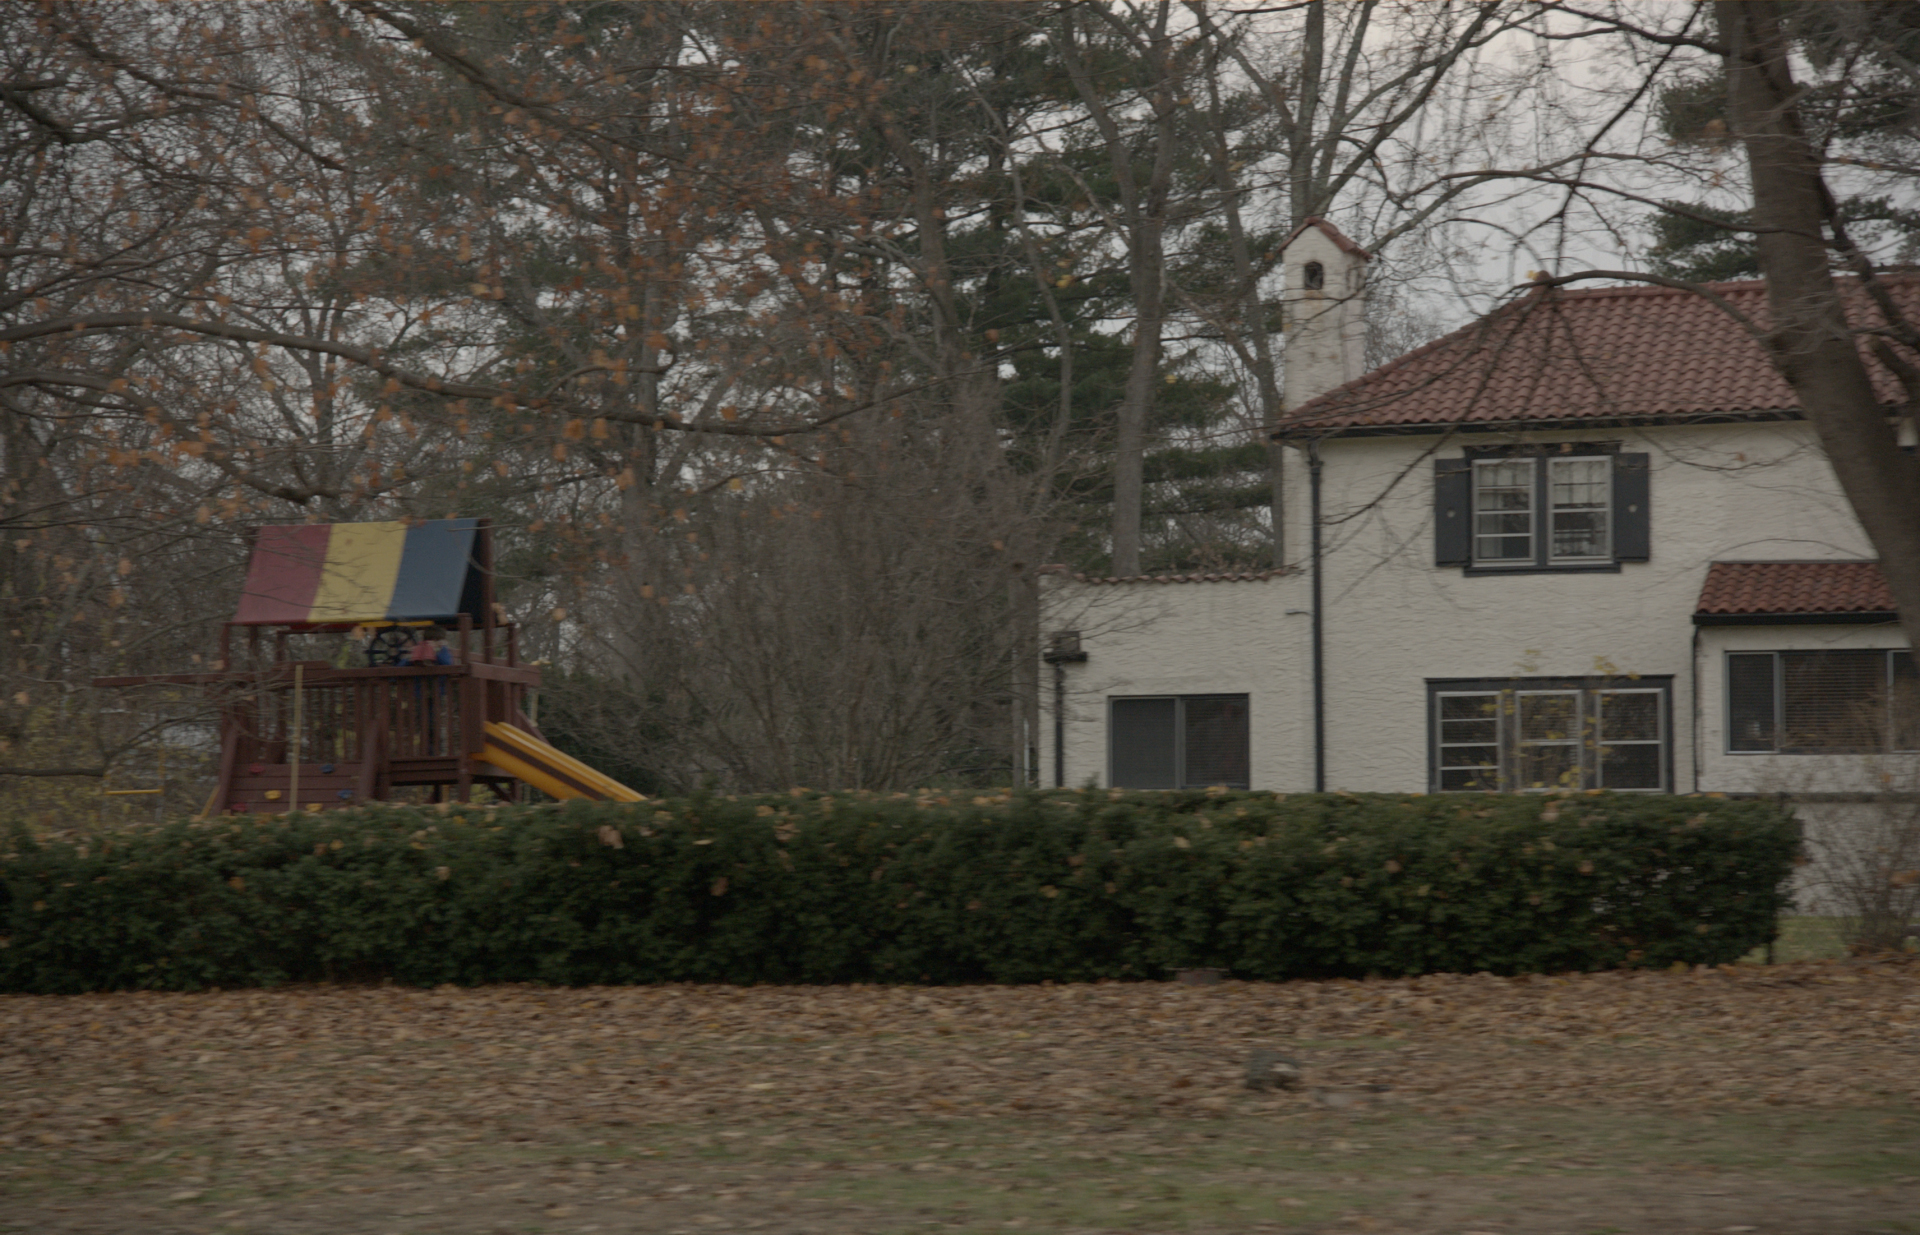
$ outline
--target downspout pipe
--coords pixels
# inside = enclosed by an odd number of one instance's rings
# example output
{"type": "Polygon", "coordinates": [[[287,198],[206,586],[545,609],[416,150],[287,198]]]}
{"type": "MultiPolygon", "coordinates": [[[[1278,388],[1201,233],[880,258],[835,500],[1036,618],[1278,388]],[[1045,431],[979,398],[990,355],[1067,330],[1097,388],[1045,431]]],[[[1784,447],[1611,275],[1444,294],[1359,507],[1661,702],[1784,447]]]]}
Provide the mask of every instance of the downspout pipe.
{"type": "Polygon", "coordinates": [[[1324,659],[1323,553],[1321,516],[1322,504],[1322,462],[1318,440],[1308,442],[1310,509],[1309,514],[1311,590],[1311,653],[1313,746],[1314,752],[1314,792],[1326,792],[1326,765],[1324,659]]]}
{"type": "Polygon", "coordinates": [[[1692,791],[1695,795],[1701,792],[1701,731],[1703,726],[1704,706],[1700,696],[1701,627],[1696,624],[1693,629],[1689,687],[1691,720],[1690,751],[1692,791]]]}
{"type": "Polygon", "coordinates": [[[1066,788],[1064,761],[1065,733],[1066,680],[1065,666],[1070,663],[1083,663],[1089,658],[1080,645],[1079,631],[1057,631],[1052,634],[1042,659],[1053,666],[1054,675],[1054,788],[1066,788]]]}
{"type": "Polygon", "coordinates": [[[1065,788],[1064,753],[1065,663],[1056,659],[1053,663],[1054,687],[1054,788],[1065,788]]]}

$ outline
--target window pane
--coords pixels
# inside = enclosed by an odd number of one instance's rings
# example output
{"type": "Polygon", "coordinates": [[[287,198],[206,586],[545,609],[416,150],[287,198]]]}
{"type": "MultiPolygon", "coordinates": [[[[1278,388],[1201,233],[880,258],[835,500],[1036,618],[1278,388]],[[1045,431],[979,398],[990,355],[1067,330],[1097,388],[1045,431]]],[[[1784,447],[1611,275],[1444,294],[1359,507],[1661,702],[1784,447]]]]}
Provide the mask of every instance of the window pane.
{"type": "Polygon", "coordinates": [[[1437,700],[1438,740],[1439,738],[1437,788],[1443,791],[1496,791],[1501,790],[1499,740],[1502,695],[1497,692],[1440,695],[1437,700]]]}
{"type": "Polygon", "coordinates": [[[1532,559],[1531,536],[1506,537],[1478,536],[1476,540],[1475,553],[1477,559],[1484,561],[1528,561],[1532,559]]]}
{"type": "Polygon", "coordinates": [[[1555,509],[1572,508],[1606,508],[1611,482],[1610,460],[1598,458],[1551,461],[1549,478],[1552,505],[1555,509]]]}
{"type": "Polygon", "coordinates": [[[1600,752],[1600,787],[1608,789],[1660,789],[1664,787],[1661,774],[1661,748],[1659,742],[1627,745],[1602,745],[1600,752]]]}
{"type": "Polygon", "coordinates": [[[1177,700],[1170,698],[1152,699],[1114,699],[1111,704],[1111,782],[1116,788],[1169,789],[1177,787],[1175,753],[1177,700]]]}
{"type": "Polygon", "coordinates": [[[1610,789],[1664,789],[1661,710],[1662,693],[1652,689],[1597,691],[1599,755],[1598,787],[1610,789]]]}
{"type": "Polygon", "coordinates": [[[1602,741],[1653,741],[1660,739],[1660,693],[1652,690],[1621,690],[1598,692],[1600,735],[1602,741]]]}
{"type": "Polygon", "coordinates": [[[1477,484],[1483,494],[1510,489],[1523,495],[1517,504],[1523,508],[1531,505],[1531,490],[1533,478],[1533,459],[1514,459],[1476,462],[1475,469],[1477,484]]]}
{"type": "Polygon", "coordinates": [[[1495,536],[1527,536],[1531,531],[1531,513],[1523,511],[1519,512],[1480,511],[1476,517],[1476,532],[1482,535],[1495,536]]]}
{"type": "Polygon", "coordinates": [[[1581,784],[1579,748],[1577,743],[1562,744],[1522,744],[1519,754],[1518,788],[1530,789],[1579,788],[1581,784]]]}
{"type": "Polygon", "coordinates": [[[1482,720],[1442,720],[1440,737],[1443,744],[1493,744],[1497,742],[1498,720],[1489,718],[1482,720]]]}
{"type": "Polygon", "coordinates": [[[1552,556],[1557,559],[1586,558],[1600,558],[1605,556],[1607,539],[1607,519],[1605,511],[1555,511],[1553,515],[1552,534],[1552,556]]]}
{"type": "Polygon", "coordinates": [[[1533,460],[1502,460],[1476,463],[1474,469],[1475,558],[1479,560],[1505,561],[1526,560],[1532,557],[1533,460]]]}
{"type": "Polygon", "coordinates": [[[1575,691],[1547,693],[1522,692],[1517,696],[1521,741],[1576,741],[1579,737],[1579,718],[1578,695],[1575,691]]]}
{"type": "Polygon", "coordinates": [[[1727,657],[1728,689],[1728,749],[1732,751],[1773,751],[1776,746],[1775,658],[1772,653],[1732,654],[1727,657]]]}
{"type": "Polygon", "coordinates": [[[1782,652],[1782,748],[1807,751],[1865,751],[1880,747],[1886,704],[1887,653],[1883,651],[1782,652]]]}
{"type": "Polygon", "coordinates": [[[1501,789],[1496,748],[1478,748],[1479,754],[1474,759],[1476,748],[1462,748],[1448,754],[1463,759],[1460,766],[1445,766],[1441,767],[1439,788],[1444,791],[1474,791],[1493,792],[1501,789]]]}
{"type": "Polygon", "coordinates": [[[1551,510],[1551,556],[1556,559],[1603,558],[1608,554],[1608,511],[1611,483],[1611,461],[1607,459],[1550,460],[1549,469],[1549,494],[1551,510]]]}
{"type": "Polygon", "coordinates": [[[1439,701],[1440,740],[1443,745],[1454,743],[1492,744],[1497,742],[1499,706],[1499,695],[1495,693],[1442,696],[1439,701]]]}
{"type": "Polygon", "coordinates": [[[1519,736],[1517,788],[1581,788],[1580,709],[1578,692],[1516,692],[1519,736]]]}
{"type": "Polygon", "coordinates": [[[1185,753],[1185,784],[1189,787],[1223,786],[1247,788],[1250,780],[1248,697],[1238,696],[1189,697],[1184,700],[1186,748],[1185,753]]]}

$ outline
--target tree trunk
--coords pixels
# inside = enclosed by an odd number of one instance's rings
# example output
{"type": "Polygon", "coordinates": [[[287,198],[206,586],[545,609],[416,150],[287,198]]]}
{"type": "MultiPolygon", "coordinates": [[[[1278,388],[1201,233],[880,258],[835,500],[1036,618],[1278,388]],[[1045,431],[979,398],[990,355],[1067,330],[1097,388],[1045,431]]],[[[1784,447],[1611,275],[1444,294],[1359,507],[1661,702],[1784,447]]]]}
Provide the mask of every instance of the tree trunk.
{"type": "Polygon", "coordinates": [[[1153,406],[1164,324],[1160,219],[1141,219],[1129,249],[1136,314],[1130,366],[1116,425],[1112,527],[1112,574],[1123,577],[1141,574],[1141,540],[1144,498],[1144,454],[1147,423],[1153,406]]]}
{"type": "Polygon", "coordinates": [[[1920,649],[1920,459],[1898,448],[1895,430],[1878,398],[1834,280],[1822,231],[1831,201],[1816,156],[1802,128],[1779,6],[1771,0],[1719,0],[1715,7],[1726,44],[1729,118],[1748,154],[1760,266],[1768,286],[1772,356],[1816,432],[1843,491],[1877,553],[1911,645],[1920,649]]]}
{"type": "Polygon", "coordinates": [[[1130,41],[1152,79],[1143,92],[1153,112],[1145,133],[1153,163],[1144,185],[1134,173],[1132,144],[1121,128],[1078,45],[1073,8],[1064,9],[1052,39],[1111,160],[1119,201],[1118,219],[1125,231],[1130,285],[1135,311],[1129,374],[1117,413],[1111,538],[1112,574],[1123,577],[1140,574],[1144,483],[1144,455],[1148,424],[1155,402],[1155,381],[1162,354],[1166,288],[1164,245],[1176,153],[1177,117],[1174,38],[1169,30],[1170,0],[1155,0],[1149,25],[1137,35],[1109,10],[1092,9],[1130,41]]]}

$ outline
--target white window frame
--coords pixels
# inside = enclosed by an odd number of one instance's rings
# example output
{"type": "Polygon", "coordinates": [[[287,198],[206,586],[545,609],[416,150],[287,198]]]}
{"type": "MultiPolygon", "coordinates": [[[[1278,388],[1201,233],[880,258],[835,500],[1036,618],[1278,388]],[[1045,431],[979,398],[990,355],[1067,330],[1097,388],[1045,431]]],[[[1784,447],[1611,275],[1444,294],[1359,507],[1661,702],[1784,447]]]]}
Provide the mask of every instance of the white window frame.
{"type": "Polygon", "coordinates": [[[1501,740],[1504,732],[1500,714],[1503,708],[1503,693],[1497,690],[1434,691],[1434,721],[1436,764],[1432,779],[1435,790],[1445,792],[1469,792],[1475,790],[1446,790],[1440,788],[1448,771],[1492,769],[1494,784],[1499,785],[1506,783],[1508,771],[1507,745],[1501,740]],[[1491,723],[1494,727],[1493,741],[1448,741],[1445,727],[1450,721],[1442,716],[1444,700],[1457,698],[1494,699],[1494,708],[1485,718],[1453,718],[1451,723],[1491,723]],[[1449,763],[1446,751],[1464,749],[1485,749],[1491,745],[1494,752],[1494,763],[1449,763]]]}
{"type": "Polygon", "coordinates": [[[1491,767],[1499,792],[1551,792],[1567,789],[1612,789],[1617,792],[1670,793],[1674,774],[1671,732],[1672,682],[1662,679],[1580,678],[1492,681],[1440,680],[1428,684],[1431,743],[1429,786],[1430,792],[1484,792],[1489,790],[1445,788],[1446,772],[1491,767]],[[1609,740],[1605,730],[1606,699],[1617,695],[1644,695],[1656,698],[1654,736],[1609,740]],[[1607,747],[1654,747],[1658,757],[1657,785],[1615,788],[1605,784],[1605,755],[1607,747]],[[1527,699],[1574,696],[1575,729],[1568,735],[1551,738],[1525,738],[1522,722],[1527,699]],[[1449,737],[1443,701],[1462,698],[1495,699],[1488,718],[1494,721],[1494,741],[1464,741],[1449,737]],[[1579,772],[1575,784],[1527,785],[1519,783],[1527,768],[1526,750],[1574,747],[1573,767],[1579,772]],[[1496,764],[1450,762],[1448,751],[1492,746],[1496,752],[1496,764]]]}
{"type": "Polygon", "coordinates": [[[1538,689],[1517,689],[1511,692],[1513,701],[1512,742],[1515,752],[1513,775],[1516,780],[1528,770],[1527,750],[1570,749],[1573,754],[1572,764],[1578,784],[1515,785],[1520,792],[1540,792],[1583,787],[1586,776],[1586,753],[1582,748],[1587,740],[1587,720],[1586,691],[1579,688],[1542,688],[1538,689]],[[1527,700],[1570,697],[1573,704],[1573,727],[1571,732],[1556,738],[1530,738],[1526,736],[1527,700]]]}
{"type": "MultiPolygon", "coordinates": [[[[1670,775],[1668,766],[1668,700],[1659,698],[1670,693],[1660,688],[1644,687],[1603,687],[1590,692],[1594,702],[1594,787],[1603,789],[1610,788],[1605,782],[1605,752],[1608,747],[1641,746],[1656,746],[1660,759],[1661,779],[1664,784],[1670,775]],[[1606,733],[1606,698],[1634,694],[1656,696],[1656,736],[1650,739],[1609,739],[1606,733]]],[[[1620,792],[1645,791],[1628,788],[1620,792]]]]}
{"type": "Polygon", "coordinates": [[[1536,569],[1549,566],[1576,566],[1613,562],[1613,471],[1616,455],[1587,453],[1567,456],[1547,454],[1495,455],[1473,459],[1469,482],[1470,534],[1469,550],[1473,567],[1487,569],[1536,569]],[[1524,511],[1481,510],[1482,478],[1490,468],[1526,465],[1529,500],[1524,511]],[[1596,512],[1601,515],[1600,545],[1597,554],[1560,555],[1552,552],[1559,515],[1596,512]],[[1601,502],[1597,504],[1557,504],[1553,496],[1555,473],[1576,464],[1602,464],[1601,502]],[[1525,536],[1528,552],[1522,557],[1487,557],[1482,555],[1482,539],[1509,541],[1525,536]],[[1482,516],[1514,515],[1525,514],[1528,531],[1482,533],[1482,516]]]}

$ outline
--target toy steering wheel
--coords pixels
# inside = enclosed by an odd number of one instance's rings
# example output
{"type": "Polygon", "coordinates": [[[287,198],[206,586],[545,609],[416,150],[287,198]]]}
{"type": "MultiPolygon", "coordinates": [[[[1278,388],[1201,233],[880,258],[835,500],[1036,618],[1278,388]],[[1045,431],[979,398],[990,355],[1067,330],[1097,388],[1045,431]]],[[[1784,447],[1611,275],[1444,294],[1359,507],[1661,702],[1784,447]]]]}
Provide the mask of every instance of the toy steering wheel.
{"type": "Polygon", "coordinates": [[[414,641],[410,631],[402,627],[386,627],[375,632],[368,642],[365,649],[367,662],[370,667],[396,666],[405,664],[414,641]]]}

